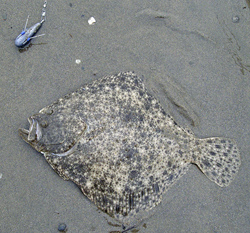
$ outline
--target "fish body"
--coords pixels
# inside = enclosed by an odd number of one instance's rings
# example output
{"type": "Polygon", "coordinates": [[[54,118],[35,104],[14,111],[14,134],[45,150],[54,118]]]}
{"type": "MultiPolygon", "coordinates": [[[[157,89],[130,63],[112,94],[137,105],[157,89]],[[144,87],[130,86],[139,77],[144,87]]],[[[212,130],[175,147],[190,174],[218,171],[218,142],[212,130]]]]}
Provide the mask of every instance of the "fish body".
{"type": "Polygon", "coordinates": [[[240,166],[240,158],[239,151],[234,141],[230,139],[215,137],[203,139],[198,139],[192,132],[177,124],[175,120],[163,109],[159,101],[146,90],[142,79],[132,72],[126,72],[115,75],[104,77],[73,92],[60,99],[29,118],[30,126],[29,130],[20,129],[19,133],[22,138],[39,152],[43,153],[45,158],[50,165],[63,179],[72,181],[77,184],[83,193],[103,211],[122,222],[128,222],[137,215],[154,207],[160,202],[164,193],[182,176],[186,173],[191,163],[196,164],[205,175],[221,187],[228,186],[235,176],[240,166]]]}

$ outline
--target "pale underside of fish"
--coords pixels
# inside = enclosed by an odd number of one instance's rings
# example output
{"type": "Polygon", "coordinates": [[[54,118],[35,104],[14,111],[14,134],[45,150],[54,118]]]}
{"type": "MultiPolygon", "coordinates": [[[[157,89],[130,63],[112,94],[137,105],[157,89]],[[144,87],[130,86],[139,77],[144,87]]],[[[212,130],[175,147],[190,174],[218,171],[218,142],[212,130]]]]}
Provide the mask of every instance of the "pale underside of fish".
{"type": "Polygon", "coordinates": [[[160,202],[164,193],[182,176],[186,173],[191,163],[196,164],[209,179],[222,187],[229,185],[240,167],[240,157],[238,148],[232,139],[215,137],[202,139],[196,138],[192,132],[178,125],[172,117],[164,111],[158,100],[153,97],[145,88],[142,79],[132,72],[124,72],[116,75],[104,77],[69,94],[50,105],[42,109],[39,113],[29,117],[30,126],[29,130],[19,129],[20,136],[35,149],[43,154],[50,165],[63,179],[72,181],[77,184],[85,196],[95,203],[98,208],[124,223],[129,222],[138,215],[142,216],[160,202]]]}

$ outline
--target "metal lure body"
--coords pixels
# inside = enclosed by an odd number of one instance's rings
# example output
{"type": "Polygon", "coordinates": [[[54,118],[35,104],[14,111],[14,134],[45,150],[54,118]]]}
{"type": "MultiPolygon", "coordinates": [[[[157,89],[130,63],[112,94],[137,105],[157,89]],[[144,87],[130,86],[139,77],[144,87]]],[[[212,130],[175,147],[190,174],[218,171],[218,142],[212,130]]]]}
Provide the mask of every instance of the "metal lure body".
{"type": "MultiPolygon", "coordinates": [[[[35,36],[35,35],[41,27],[44,21],[45,21],[44,19],[40,21],[42,22],[37,23],[29,28],[27,29],[26,30],[26,25],[23,31],[19,34],[15,40],[15,45],[18,47],[23,47],[29,43],[33,38],[37,37],[39,36],[35,36]]],[[[40,36],[42,36],[41,34],[40,36]]],[[[27,20],[28,22],[28,19],[27,20]]],[[[26,24],[27,26],[27,23],[26,24]]]]}
{"type": "Polygon", "coordinates": [[[46,11],[47,1],[44,1],[41,17],[41,21],[40,22],[35,24],[29,28],[27,30],[27,25],[29,17],[27,18],[25,26],[23,30],[17,37],[15,40],[15,45],[20,48],[21,48],[28,44],[31,40],[31,39],[45,35],[45,34],[40,35],[36,36],[35,35],[41,27],[44,22],[45,22],[46,18],[46,11]]]}

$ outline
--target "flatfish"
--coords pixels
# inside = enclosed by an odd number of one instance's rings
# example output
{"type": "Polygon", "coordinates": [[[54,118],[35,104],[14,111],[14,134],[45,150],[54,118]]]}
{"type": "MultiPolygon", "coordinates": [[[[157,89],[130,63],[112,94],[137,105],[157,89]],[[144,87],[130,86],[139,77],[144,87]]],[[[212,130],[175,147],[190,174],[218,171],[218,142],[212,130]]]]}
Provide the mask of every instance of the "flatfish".
{"type": "Polygon", "coordinates": [[[166,113],[158,100],[149,93],[144,86],[143,80],[132,72],[124,72],[116,75],[104,77],[90,84],[85,85],[76,91],[67,95],[50,105],[42,109],[36,114],[28,118],[30,125],[29,130],[19,128],[19,133],[22,138],[44,156],[53,169],[64,179],[73,181],[90,200],[100,209],[121,222],[129,221],[140,213],[142,215],[160,203],[163,194],[182,176],[186,173],[191,163],[196,164],[203,173],[212,181],[222,187],[229,185],[235,176],[240,166],[240,154],[235,142],[231,139],[216,137],[199,139],[189,130],[177,124],[173,117],[166,113]]]}

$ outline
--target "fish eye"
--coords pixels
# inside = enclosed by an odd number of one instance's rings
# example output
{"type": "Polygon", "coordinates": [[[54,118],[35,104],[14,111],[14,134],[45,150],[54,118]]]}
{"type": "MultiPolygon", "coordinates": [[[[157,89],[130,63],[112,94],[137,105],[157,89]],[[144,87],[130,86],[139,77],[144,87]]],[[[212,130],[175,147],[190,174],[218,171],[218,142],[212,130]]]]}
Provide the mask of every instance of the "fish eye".
{"type": "Polygon", "coordinates": [[[47,109],[43,112],[47,115],[52,115],[54,111],[52,110],[54,109],[48,108],[50,109],[47,109]]]}
{"type": "Polygon", "coordinates": [[[40,126],[43,128],[46,128],[48,125],[47,121],[43,120],[44,121],[40,122],[40,126]]]}

